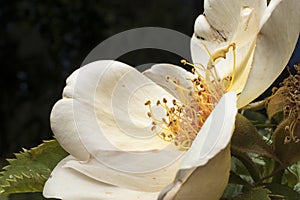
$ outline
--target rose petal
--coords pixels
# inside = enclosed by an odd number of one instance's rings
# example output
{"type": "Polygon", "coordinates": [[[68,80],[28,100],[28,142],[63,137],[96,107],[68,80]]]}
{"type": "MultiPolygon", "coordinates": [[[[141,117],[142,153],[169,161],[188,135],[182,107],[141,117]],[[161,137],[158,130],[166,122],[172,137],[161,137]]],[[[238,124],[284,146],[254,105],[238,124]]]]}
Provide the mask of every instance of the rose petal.
{"type": "Polygon", "coordinates": [[[74,114],[73,109],[73,100],[71,99],[64,99],[59,101],[54,105],[50,117],[51,124],[51,128],[56,138],[64,149],[78,159],[84,161],[88,160],[90,156],[89,152],[87,150],[81,141],[79,134],[76,128],[76,124],[73,117],[74,114]]]}
{"type": "Polygon", "coordinates": [[[174,162],[167,163],[163,166],[160,162],[165,162],[160,160],[161,156],[155,156],[150,160],[144,160],[144,162],[140,162],[128,163],[131,162],[123,158],[125,157],[118,154],[106,159],[109,159],[116,162],[114,167],[112,167],[105,162],[101,163],[95,159],[92,159],[88,162],[84,163],[73,160],[68,161],[65,166],[73,169],[89,177],[99,181],[105,183],[117,186],[123,188],[131,189],[140,191],[149,192],[158,192],[173,181],[175,177],[177,171],[178,171],[181,159],[176,159],[172,161],[174,162]],[[145,166],[144,171],[133,171],[131,168],[133,164],[145,166]],[[160,165],[160,168],[155,168],[151,171],[147,171],[149,165],[160,165]],[[123,169],[127,171],[121,171],[120,169],[123,169]],[[123,167],[116,164],[124,165],[123,167]]]}
{"type": "Polygon", "coordinates": [[[267,6],[267,0],[238,0],[240,1],[232,0],[205,0],[204,3],[204,13],[210,25],[224,35],[227,40],[230,41],[233,34],[239,24],[239,20],[238,16],[240,16],[241,8],[246,6],[250,7],[254,9],[259,20],[263,14],[263,13],[267,6]]]}
{"type": "Polygon", "coordinates": [[[102,200],[123,199],[125,198],[135,200],[139,199],[152,200],[157,198],[158,194],[157,192],[144,192],[126,189],[103,183],[89,177],[79,172],[65,166],[66,162],[74,161],[74,157],[70,156],[60,162],[53,171],[50,177],[46,183],[44,187],[43,194],[46,198],[55,198],[67,200],[102,200]]]}
{"type": "Polygon", "coordinates": [[[242,107],[250,102],[260,95],[263,91],[269,87],[282,71],[285,67],[294,49],[299,36],[300,28],[299,18],[300,14],[300,1],[296,0],[272,0],[261,21],[261,29],[258,36],[251,70],[243,92],[239,98],[238,107],[242,107]]]}
{"type": "Polygon", "coordinates": [[[159,200],[179,200],[184,199],[195,200],[202,199],[209,200],[213,200],[220,199],[227,184],[228,183],[230,167],[230,148],[229,146],[223,150],[210,160],[208,162],[206,165],[195,168],[185,170],[181,170],[177,175],[176,180],[173,184],[164,189],[160,194],[159,200]]]}
{"type": "Polygon", "coordinates": [[[151,69],[149,69],[143,72],[143,74],[159,85],[166,90],[171,94],[178,99],[180,99],[180,96],[175,88],[176,88],[172,82],[175,77],[179,82],[180,86],[187,88],[191,86],[192,86],[192,82],[186,79],[189,78],[191,79],[196,77],[191,73],[178,66],[170,64],[156,64],[151,67],[151,69]],[[170,77],[170,81],[166,81],[166,77],[170,77]]]}

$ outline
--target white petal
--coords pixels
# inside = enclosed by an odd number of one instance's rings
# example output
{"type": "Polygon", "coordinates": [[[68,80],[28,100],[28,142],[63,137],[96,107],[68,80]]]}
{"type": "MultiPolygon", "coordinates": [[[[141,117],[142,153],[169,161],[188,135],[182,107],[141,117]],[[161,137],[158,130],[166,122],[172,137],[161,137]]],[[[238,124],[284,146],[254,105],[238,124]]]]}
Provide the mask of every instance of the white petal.
{"type": "Polygon", "coordinates": [[[157,198],[158,193],[154,192],[143,192],[121,188],[111,185],[100,182],[70,168],[65,167],[65,163],[75,159],[70,156],[60,162],[56,167],[49,178],[44,187],[43,194],[46,198],[55,198],[67,200],[121,200],[125,199],[136,200],[140,199],[147,200],[152,200],[157,198]]]}
{"type": "Polygon", "coordinates": [[[250,7],[245,7],[241,8],[241,13],[240,13],[238,25],[231,41],[237,43],[235,44],[239,47],[243,46],[248,43],[249,40],[252,41],[256,38],[256,34],[258,33],[259,28],[260,16],[255,12],[257,12],[254,8],[250,7]]]}
{"type": "Polygon", "coordinates": [[[205,165],[199,167],[186,170],[181,170],[178,174],[174,183],[163,190],[160,194],[159,200],[179,200],[183,199],[196,200],[200,199],[211,200],[215,200],[220,199],[225,188],[228,182],[230,169],[230,148],[228,144],[228,147],[220,152],[205,165]]]}
{"type": "Polygon", "coordinates": [[[238,107],[242,107],[250,102],[260,95],[263,91],[269,87],[282,71],[288,62],[298,39],[300,28],[299,18],[300,14],[300,1],[296,0],[272,0],[261,22],[261,29],[258,36],[252,66],[253,66],[250,72],[249,77],[245,86],[244,91],[239,98],[238,107]]]}
{"type": "MultiPolygon", "coordinates": [[[[90,129],[86,127],[77,127],[82,128],[80,136],[90,152],[96,153],[99,149],[115,150],[118,148],[125,150],[132,151],[139,150],[160,149],[166,147],[168,144],[157,137],[155,133],[151,130],[151,121],[147,115],[148,109],[144,104],[147,100],[155,101],[164,97],[168,99],[174,98],[169,93],[128,65],[118,62],[105,63],[104,60],[89,64],[83,68],[77,79],[77,85],[79,89],[81,88],[85,91],[80,98],[89,99],[91,105],[90,110],[87,116],[82,116],[82,113],[78,113],[79,117],[76,121],[85,120],[85,117],[89,117],[94,114],[94,117],[100,127],[94,127],[90,129]],[[86,90],[85,86],[92,88],[86,90]]],[[[88,124],[92,122],[89,118],[88,124]]]]}
{"type": "Polygon", "coordinates": [[[71,99],[64,99],[59,101],[54,105],[54,106],[52,110],[50,118],[51,124],[51,128],[56,138],[59,142],[62,147],[68,152],[80,160],[85,161],[89,159],[90,155],[83,144],[80,139],[79,134],[76,128],[76,124],[73,117],[74,114],[73,109],[73,100],[71,99]]]}
{"type": "MultiPolygon", "coordinates": [[[[131,189],[140,191],[149,192],[158,192],[173,181],[177,172],[179,168],[180,162],[180,158],[174,161],[161,166],[151,171],[147,171],[148,165],[159,165],[154,163],[158,163],[162,162],[163,164],[165,158],[161,158],[161,156],[157,156],[150,160],[145,159],[142,163],[137,161],[133,164],[145,166],[144,171],[132,171],[134,170],[129,168],[132,167],[133,163],[131,163],[122,156],[117,155],[106,159],[114,160],[122,166],[112,167],[107,165],[107,163],[101,163],[94,159],[92,159],[88,162],[84,163],[79,162],[75,160],[68,161],[65,166],[73,169],[85,175],[101,182],[117,186],[123,188],[131,189]],[[119,170],[127,167],[129,172],[119,170]]],[[[171,156],[173,154],[168,154],[171,156]]]]}
{"type": "Polygon", "coordinates": [[[187,88],[190,86],[192,86],[192,82],[186,79],[189,78],[191,79],[195,77],[194,76],[193,74],[178,66],[170,64],[157,64],[155,65],[154,65],[149,69],[143,72],[143,74],[159,85],[165,89],[171,94],[178,99],[180,99],[180,94],[179,96],[178,91],[175,90],[175,86],[171,82],[166,80],[167,75],[172,81],[175,77],[179,82],[179,83],[182,87],[187,88]]]}
{"type": "Polygon", "coordinates": [[[187,169],[195,167],[204,165],[212,158],[227,146],[230,141],[233,130],[234,130],[235,118],[237,112],[236,101],[236,92],[227,92],[221,99],[207,119],[204,124],[197,136],[188,152],[185,155],[182,161],[181,166],[182,169],[187,169]]]}
{"type": "MultiPolygon", "coordinates": [[[[255,37],[252,41],[250,41],[245,45],[237,50],[237,65],[235,71],[233,83],[230,90],[234,91],[238,94],[240,94],[243,90],[252,67],[251,63],[252,64],[254,52],[256,41],[255,37]]],[[[223,72],[221,73],[226,75],[228,72],[231,76],[233,71],[233,67],[232,65],[230,73],[228,70],[231,66],[233,62],[232,54],[228,59],[224,60],[223,66],[222,66],[220,61],[217,66],[219,70],[223,72]],[[228,66],[230,67],[225,67],[228,66]],[[220,70],[223,69],[225,70],[220,70]]]]}
{"type": "Polygon", "coordinates": [[[224,35],[209,24],[205,15],[199,15],[195,21],[194,28],[194,32],[197,39],[209,42],[216,43],[226,42],[228,39],[224,35]]]}
{"type": "Polygon", "coordinates": [[[267,0],[238,0],[240,1],[234,0],[204,0],[204,13],[208,21],[212,27],[222,33],[227,39],[227,40],[231,40],[232,34],[237,27],[239,22],[239,18],[242,7],[246,6],[254,8],[259,20],[267,6],[267,0]]]}

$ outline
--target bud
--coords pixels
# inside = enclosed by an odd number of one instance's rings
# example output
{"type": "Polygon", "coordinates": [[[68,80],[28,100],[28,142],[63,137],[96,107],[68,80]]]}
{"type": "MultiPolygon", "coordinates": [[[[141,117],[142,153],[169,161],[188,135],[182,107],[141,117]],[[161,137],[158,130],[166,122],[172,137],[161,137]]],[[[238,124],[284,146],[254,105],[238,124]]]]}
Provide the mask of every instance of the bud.
{"type": "Polygon", "coordinates": [[[295,65],[297,66],[294,66],[296,70],[296,75],[292,75],[292,74],[281,83],[280,84],[280,88],[278,89],[273,89],[273,94],[268,101],[266,106],[268,117],[278,123],[288,118],[295,119],[299,118],[300,108],[300,66],[295,65]]]}
{"type": "Polygon", "coordinates": [[[288,166],[300,160],[300,120],[289,117],[280,123],[278,127],[276,129],[274,133],[274,137],[273,142],[275,152],[278,158],[280,159],[284,166],[288,166]]]}

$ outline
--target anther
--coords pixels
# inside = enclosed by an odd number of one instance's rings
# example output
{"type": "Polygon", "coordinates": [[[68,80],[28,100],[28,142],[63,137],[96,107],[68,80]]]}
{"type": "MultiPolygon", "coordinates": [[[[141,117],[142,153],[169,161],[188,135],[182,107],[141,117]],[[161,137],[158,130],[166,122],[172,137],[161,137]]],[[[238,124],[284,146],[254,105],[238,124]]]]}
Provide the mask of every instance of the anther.
{"type": "Polygon", "coordinates": [[[160,105],[160,100],[157,100],[156,104],[157,106],[160,105]]]}
{"type": "Polygon", "coordinates": [[[172,101],[173,105],[176,105],[176,100],[174,98],[172,101]]]}
{"type": "Polygon", "coordinates": [[[194,67],[194,65],[193,64],[186,61],[187,60],[182,59],[181,62],[183,65],[188,65],[194,67]]]}
{"type": "Polygon", "coordinates": [[[147,101],[146,101],[144,105],[147,106],[151,104],[151,101],[149,100],[147,101]]]}

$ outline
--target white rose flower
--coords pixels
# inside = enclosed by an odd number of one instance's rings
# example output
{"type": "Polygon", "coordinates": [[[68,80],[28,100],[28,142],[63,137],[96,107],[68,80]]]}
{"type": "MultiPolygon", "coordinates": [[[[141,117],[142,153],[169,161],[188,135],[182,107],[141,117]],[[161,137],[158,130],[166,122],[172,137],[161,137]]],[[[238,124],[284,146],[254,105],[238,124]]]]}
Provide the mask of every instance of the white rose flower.
{"type": "Polygon", "coordinates": [[[286,64],[297,40],[300,24],[296,21],[299,11],[294,7],[299,5],[297,0],[273,1],[267,8],[265,1],[245,1],[206,0],[205,5],[205,14],[197,19],[195,25],[195,33],[192,39],[192,51],[195,70],[192,74],[176,66],[167,64],[158,64],[141,74],[132,67],[116,61],[99,61],[91,63],[75,71],[67,80],[67,84],[63,92],[63,98],[54,105],[51,115],[51,127],[60,145],[71,154],[57,165],[45,185],[43,193],[45,197],[70,200],[101,199],[219,199],[224,191],[229,178],[230,162],[230,140],[233,130],[237,109],[235,92],[239,93],[238,106],[243,106],[258,96],[278,75],[286,64]],[[282,12],[287,12],[290,18],[288,22],[282,19],[282,12]],[[204,68],[199,64],[205,64],[204,68]]]}
{"type": "MultiPolygon", "coordinates": [[[[164,188],[172,183],[174,179],[187,183],[195,181],[188,177],[196,177],[209,178],[203,185],[202,195],[210,195],[213,199],[221,196],[229,178],[230,160],[229,143],[234,127],[236,111],[236,94],[232,92],[221,94],[203,92],[203,94],[198,93],[193,85],[197,76],[173,65],[165,64],[155,65],[143,75],[128,65],[115,61],[98,61],[89,64],[75,71],[67,80],[67,85],[64,90],[62,99],[55,104],[51,114],[51,126],[56,138],[60,143],[71,155],[61,161],[52,173],[44,188],[44,196],[49,198],[76,199],[158,199],[160,192],[162,197],[166,199],[175,192],[164,188]],[[164,88],[148,78],[162,71],[170,75],[164,79],[164,88]],[[159,121],[163,122],[167,116],[172,117],[165,120],[170,122],[174,119],[180,121],[180,126],[159,125],[159,121]],[[171,138],[175,127],[179,128],[177,137],[171,138]],[[176,100],[176,111],[181,106],[182,114],[172,110],[172,104],[174,107],[176,100]],[[148,102],[156,102],[156,99],[162,99],[160,104],[152,105],[148,102]],[[154,131],[152,126],[155,121],[158,130],[154,131]],[[186,139],[186,134],[196,135],[186,139]],[[196,98],[203,98],[200,105],[196,98]],[[218,105],[215,98],[221,99],[218,105]],[[181,117],[177,119],[177,113],[181,117]],[[195,92],[192,96],[190,92],[195,92]]],[[[179,195],[191,195],[198,198],[201,185],[197,184],[194,194],[188,194],[191,188],[182,191],[179,195]]],[[[212,86],[222,87],[223,81],[216,81],[212,86]]],[[[203,88],[208,86],[203,82],[203,88]]]]}

